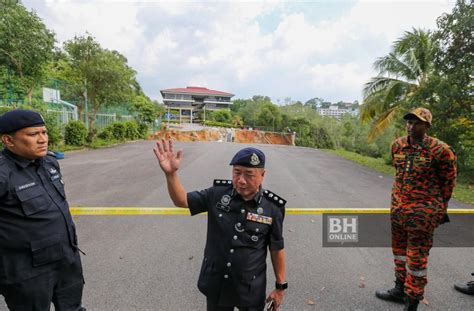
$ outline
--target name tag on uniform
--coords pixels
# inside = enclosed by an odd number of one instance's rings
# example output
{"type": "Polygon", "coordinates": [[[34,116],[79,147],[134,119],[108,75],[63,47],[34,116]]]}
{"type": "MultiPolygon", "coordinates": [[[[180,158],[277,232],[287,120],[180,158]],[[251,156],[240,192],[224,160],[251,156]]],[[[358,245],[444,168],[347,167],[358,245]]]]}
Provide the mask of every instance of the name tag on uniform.
{"type": "Polygon", "coordinates": [[[250,213],[247,213],[247,220],[250,221],[271,225],[272,223],[272,217],[265,216],[252,213],[248,212],[250,213]]]}
{"type": "Polygon", "coordinates": [[[394,158],[399,159],[405,159],[405,154],[394,154],[394,158]]]}
{"type": "Polygon", "coordinates": [[[30,188],[37,185],[36,184],[35,182],[34,182],[30,182],[32,183],[28,183],[23,185],[18,186],[17,190],[20,191],[25,189],[30,188]]]}

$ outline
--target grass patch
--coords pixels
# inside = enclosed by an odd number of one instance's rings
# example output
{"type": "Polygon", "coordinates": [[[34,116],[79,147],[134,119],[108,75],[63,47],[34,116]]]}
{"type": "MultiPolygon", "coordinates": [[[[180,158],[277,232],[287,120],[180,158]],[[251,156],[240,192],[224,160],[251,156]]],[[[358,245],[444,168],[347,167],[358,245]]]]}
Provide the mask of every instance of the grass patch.
{"type": "Polygon", "coordinates": [[[386,164],[385,160],[381,158],[375,158],[358,154],[358,153],[348,151],[341,149],[334,150],[328,149],[324,149],[326,152],[337,155],[344,158],[373,169],[380,172],[393,176],[395,173],[395,169],[391,166],[386,164]]]}
{"type": "Polygon", "coordinates": [[[94,149],[106,148],[107,147],[113,146],[119,144],[125,143],[127,141],[113,140],[106,140],[98,138],[91,143],[90,144],[89,143],[87,147],[94,149]]]}
{"type": "MultiPolygon", "coordinates": [[[[396,172],[392,166],[386,164],[385,160],[381,158],[374,158],[366,156],[340,149],[336,150],[324,149],[326,152],[337,155],[344,158],[386,174],[393,176],[396,172]]],[[[470,185],[467,178],[461,172],[454,190],[453,197],[460,201],[465,203],[474,204],[474,189],[473,185],[470,185]]]]}
{"type": "Polygon", "coordinates": [[[69,145],[60,144],[56,145],[52,145],[47,148],[51,151],[57,151],[61,152],[74,151],[85,149],[87,147],[81,146],[75,146],[69,145]]]}
{"type": "Polygon", "coordinates": [[[92,143],[87,143],[86,145],[82,146],[75,146],[62,144],[54,145],[50,146],[48,149],[52,151],[57,151],[64,152],[81,150],[90,149],[97,149],[104,148],[121,144],[128,142],[124,140],[106,140],[98,138],[95,138],[92,143]]]}

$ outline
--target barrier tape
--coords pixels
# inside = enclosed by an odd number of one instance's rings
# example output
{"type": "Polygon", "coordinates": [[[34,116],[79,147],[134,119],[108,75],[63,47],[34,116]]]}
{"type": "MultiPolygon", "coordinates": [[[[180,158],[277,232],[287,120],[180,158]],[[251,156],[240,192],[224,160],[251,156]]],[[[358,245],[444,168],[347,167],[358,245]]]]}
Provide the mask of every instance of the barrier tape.
{"type": "MultiPolygon", "coordinates": [[[[89,216],[110,215],[124,216],[143,215],[190,215],[189,210],[185,208],[165,207],[71,207],[70,210],[73,215],[85,215],[89,216]]],[[[285,214],[299,215],[322,214],[326,213],[335,214],[390,214],[390,208],[285,208],[285,214]]],[[[448,209],[448,214],[474,214],[474,209],[448,209]]]]}

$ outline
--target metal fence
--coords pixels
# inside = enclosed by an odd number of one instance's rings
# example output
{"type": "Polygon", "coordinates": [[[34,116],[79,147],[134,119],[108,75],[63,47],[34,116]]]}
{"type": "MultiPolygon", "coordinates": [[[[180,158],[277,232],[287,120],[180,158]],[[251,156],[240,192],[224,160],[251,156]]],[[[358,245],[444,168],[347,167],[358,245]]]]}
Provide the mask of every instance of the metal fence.
{"type": "Polygon", "coordinates": [[[114,113],[115,114],[97,114],[96,117],[95,128],[99,131],[103,130],[106,127],[111,124],[115,122],[125,122],[133,119],[133,116],[129,115],[118,115],[114,113]]]}
{"type": "MultiPolygon", "coordinates": [[[[99,131],[101,131],[110,124],[116,122],[125,122],[133,119],[133,115],[122,115],[115,113],[98,113],[96,116],[95,128],[99,131]]],[[[76,111],[68,109],[56,110],[58,109],[47,109],[47,112],[56,116],[56,119],[61,128],[64,129],[65,125],[74,120],[79,120],[79,117],[76,111]]],[[[11,108],[12,106],[8,104],[0,102],[0,107],[7,107],[11,108]]],[[[85,114],[81,114],[80,120],[85,123],[85,114]]],[[[22,104],[17,103],[16,107],[21,107],[22,104]]],[[[90,117],[93,114],[89,114],[90,117]]]]}
{"type": "Polygon", "coordinates": [[[56,115],[58,123],[61,125],[66,125],[71,120],[76,120],[78,119],[77,115],[78,114],[73,111],[63,110],[52,110],[48,109],[47,111],[49,114],[53,114],[56,115]]]}

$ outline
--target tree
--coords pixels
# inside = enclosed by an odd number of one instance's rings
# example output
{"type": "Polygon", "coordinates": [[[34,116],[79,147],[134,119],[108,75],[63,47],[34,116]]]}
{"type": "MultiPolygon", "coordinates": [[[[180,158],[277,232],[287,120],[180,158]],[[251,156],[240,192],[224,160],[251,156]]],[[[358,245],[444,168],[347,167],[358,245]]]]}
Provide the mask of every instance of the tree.
{"type": "Polygon", "coordinates": [[[309,106],[313,108],[314,109],[316,109],[321,106],[324,101],[323,99],[318,97],[315,97],[305,102],[304,106],[309,106]]]}
{"type": "Polygon", "coordinates": [[[16,1],[2,1],[0,4],[0,70],[7,71],[9,75],[18,77],[21,84],[24,88],[30,104],[32,103],[32,93],[35,87],[41,83],[45,76],[45,66],[51,60],[55,41],[53,32],[47,29],[43,22],[34,12],[30,12],[20,3],[16,1]]]}
{"type": "Polygon", "coordinates": [[[111,51],[101,48],[92,36],[86,33],[86,36],[77,36],[73,39],[68,41],[64,44],[64,48],[70,58],[70,62],[73,74],[79,81],[83,81],[84,92],[87,92],[88,100],[92,108],[92,112],[89,116],[90,132],[93,133],[97,112],[104,106],[109,106],[131,101],[136,91],[137,82],[135,78],[136,72],[128,66],[126,58],[116,51],[111,51]]]}
{"type": "Polygon", "coordinates": [[[143,95],[135,97],[132,104],[132,111],[136,114],[135,118],[139,124],[153,124],[158,116],[158,107],[147,97],[143,95]]]}
{"type": "Polygon", "coordinates": [[[434,67],[434,54],[436,50],[432,40],[431,33],[427,31],[415,29],[411,32],[405,32],[404,36],[395,42],[389,55],[379,58],[374,64],[375,69],[379,71],[378,76],[371,79],[365,86],[363,92],[363,104],[361,108],[361,121],[366,122],[374,119],[369,134],[369,142],[384,131],[393,121],[398,119],[406,111],[415,106],[425,106],[434,99],[433,93],[427,87],[429,80],[433,75],[434,67]]]}
{"type": "Polygon", "coordinates": [[[59,49],[56,49],[53,54],[53,60],[48,65],[46,70],[49,79],[55,83],[54,88],[60,89],[61,93],[61,99],[75,104],[78,109],[79,115],[82,115],[84,108],[84,82],[73,68],[68,54],[59,49]]]}
{"type": "Polygon", "coordinates": [[[276,126],[278,128],[281,122],[281,115],[277,105],[267,102],[262,105],[259,112],[257,117],[258,123],[259,125],[267,127],[272,127],[273,131],[274,131],[276,126]]]}
{"type": "Polygon", "coordinates": [[[26,97],[27,91],[23,85],[21,80],[19,76],[15,75],[5,66],[0,66],[0,99],[4,99],[10,103],[14,103],[26,97]]]}
{"type": "Polygon", "coordinates": [[[471,1],[464,1],[458,0],[451,14],[443,14],[437,21],[438,29],[434,34],[434,39],[438,48],[434,60],[437,73],[430,86],[437,91],[437,100],[431,106],[434,116],[443,116],[443,122],[434,122],[432,130],[439,138],[453,146],[457,153],[459,166],[464,169],[474,169],[474,126],[473,103],[474,85],[472,81],[472,74],[474,70],[474,58],[472,54],[474,47],[473,30],[474,24],[474,7],[471,1]]]}
{"type": "Polygon", "coordinates": [[[212,115],[212,117],[215,121],[225,123],[231,123],[232,117],[230,111],[226,110],[217,110],[219,111],[215,111],[212,115]]]}

